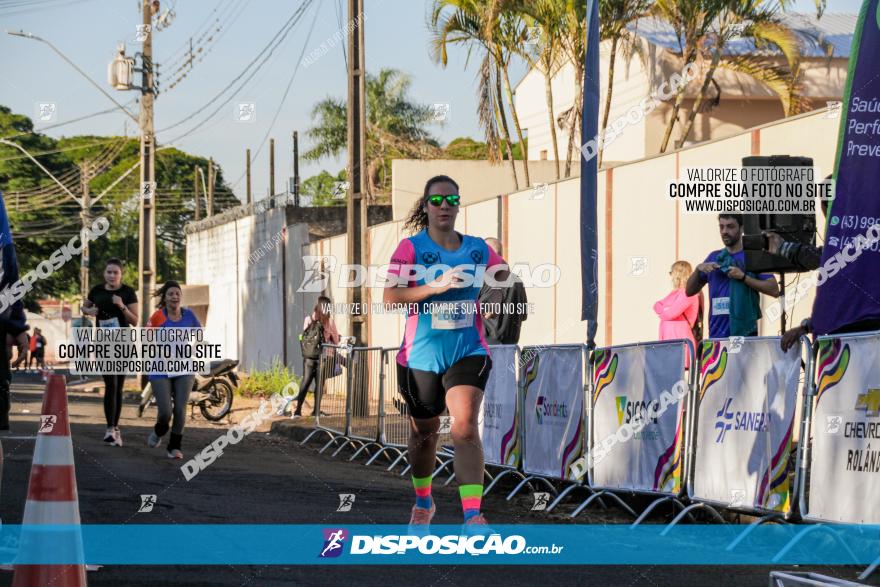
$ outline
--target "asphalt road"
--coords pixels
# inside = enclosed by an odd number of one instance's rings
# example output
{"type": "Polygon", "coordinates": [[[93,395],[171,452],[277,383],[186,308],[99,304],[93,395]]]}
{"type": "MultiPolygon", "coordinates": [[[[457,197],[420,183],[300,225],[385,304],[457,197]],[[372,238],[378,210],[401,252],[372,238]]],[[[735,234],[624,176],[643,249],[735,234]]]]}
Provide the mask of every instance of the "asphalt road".
{"type": "MultiPolygon", "coordinates": [[[[185,480],[177,463],[168,460],[163,449],[149,449],[145,443],[155,411],[138,420],[134,401],[124,406],[121,425],[125,447],[109,447],[102,442],[104,426],[101,395],[71,391],[69,397],[77,483],[82,522],[88,524],[328,524],[398,524],[407,522],[412,490],[407,480],[376,466],[369,467],[317,454],[315,447],[301,447],[290,437],[268,433],[266,425],[225,451],[222,457],[190,481],[185,480]],[[355,493],[356,500],[351,512],[337,512],[340,493],[355,493]],[[151,513],[138,513],[142,494],[155,494],[158,502],[151,513]]],[[[106,566],[87,575],[91,585],[348,585],[364,586],[379,585],[512,585],[559,584],[680,586],[697,585],[767,585],[770,567],[666,566],[564,566],[460,567],[450,566],[389,567],[252,566],[228,565],[224,566],[106,566]]],[[[21,523],[41,401],[42,384],[16,382],[13,386],[12,431],[0,434],[4,456],[0,497],[0,516],[7,525],[21,523]]],[[[493,523],[571,523],[561,515],[548,516],[530,512],[532,501],[525,495],[508,504],[498,491],[484,501],[484,514],[493,523]]],[[[198,415],[187,424],[183,450],[187,458],[225,432],[232,422],[210,424],[198,415]]],[[[443,524],[460,524],[460,508],[455,487],[435,486],[434,493],[439,509],[435,522],[443,524]]],[[[608,513],[584,513],[575,523],[626,522],[626,518],[613,510],[608,513]]],[[[815,570],[853,581],[861,568],[837,567],[815,570]]],[[[238,400],[231,422],[238,421],[254,407],[238,400]]],[[[12,573],[0,571],[0,584],[11,584],[12,573]]],[[[653,522],[663,522],[664,511],[653,522]]],[[[880,584],[876,573],[872,584],[880,584]]]]}

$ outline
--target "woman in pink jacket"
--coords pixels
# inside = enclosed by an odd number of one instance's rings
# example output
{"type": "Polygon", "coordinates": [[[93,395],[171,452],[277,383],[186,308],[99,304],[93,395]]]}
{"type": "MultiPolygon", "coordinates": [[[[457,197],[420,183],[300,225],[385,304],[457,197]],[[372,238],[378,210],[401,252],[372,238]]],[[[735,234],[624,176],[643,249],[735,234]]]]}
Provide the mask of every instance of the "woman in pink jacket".
{"type": "MultiPolygon", "coordinates": [[[[688,277],[692,271],[691,265],[685,261],[677,261],[672,265],[670,273],[673,289],[666,297],[654,304],[654,310],[660,318],[660,340],[688,339],[696,346],[692,329],[698,317],[701,303],[701,294],[688,297],[685,293],[685,287],[688,277]]],[[[685,360],[685,367],[689,369],[689,357],[686,353],[685,360]]]]}

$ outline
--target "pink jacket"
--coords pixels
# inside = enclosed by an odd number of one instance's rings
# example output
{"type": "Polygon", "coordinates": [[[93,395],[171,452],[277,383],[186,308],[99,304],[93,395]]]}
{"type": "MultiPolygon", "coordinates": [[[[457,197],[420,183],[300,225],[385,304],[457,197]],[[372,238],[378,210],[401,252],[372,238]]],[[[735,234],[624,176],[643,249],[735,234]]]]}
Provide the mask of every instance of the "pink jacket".
{"type": "MultiPolygon", "coordinates": [[[[661,319],[659,332],[661,340],[686,339],[695,343],[691,328],[697,318],[699,309],[699,294],[691,297],[686,296],[684,287],[673,291],[663,299],[655,303],[653,309],[661,319]]],[[[689,359],[686,354],[685,363],[688,368],[689,359]]]]}

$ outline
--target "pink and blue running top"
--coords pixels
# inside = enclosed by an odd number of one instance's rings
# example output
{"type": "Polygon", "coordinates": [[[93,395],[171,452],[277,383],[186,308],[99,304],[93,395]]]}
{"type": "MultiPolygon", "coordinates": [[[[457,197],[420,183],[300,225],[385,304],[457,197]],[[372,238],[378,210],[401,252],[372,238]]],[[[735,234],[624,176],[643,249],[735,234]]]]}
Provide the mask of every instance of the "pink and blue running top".
{"type": "Polygon", "coordinates": [[[450,289],[442,293],[430,296],[418,304],[418,313],[408,309],[404,336],[397,359],[401,366],[442,374],[463,357],[490,354],[483,333],[483,325],[477,301],[483,280],[483,272],[490,267],[506,263],[482,238],[459,234],[461,245],[457,250],[449,251],[434,242],[425,229],[415,235],[402,240],[392,256],[388,271],[389,275],[410,276],[408,287],[420,286],[435,279],[450,268],[462,266],[463,272],[474,277],[470,286],[450,289]],[[403,271],[401,266],[416,266],[417,270],[403,271]]]}

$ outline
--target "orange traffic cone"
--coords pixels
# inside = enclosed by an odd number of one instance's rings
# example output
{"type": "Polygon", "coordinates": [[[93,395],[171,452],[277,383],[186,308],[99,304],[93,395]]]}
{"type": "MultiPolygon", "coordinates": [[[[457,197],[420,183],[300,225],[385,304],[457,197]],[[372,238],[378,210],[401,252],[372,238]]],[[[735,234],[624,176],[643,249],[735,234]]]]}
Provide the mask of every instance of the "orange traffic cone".
{"type": "MultiPolygon", "coordinates": [[[[72,444],[69,422],[65,378],[61,375],[49,375],[44,397],[29,482],[27,499],[23,517],[23,529],[19,550],[29,554],[57,554],[62,552],[82,560],[83,550],[72,444]],[[35,529],[35,525],[54,525],[46,531],[35,529]]],[[[86,585],[86,567],[82,564],[51,565],[33,564],[15,565],[13,587],[34,587],[48,585],[55,587],[77,587],[86,585]]]]}

